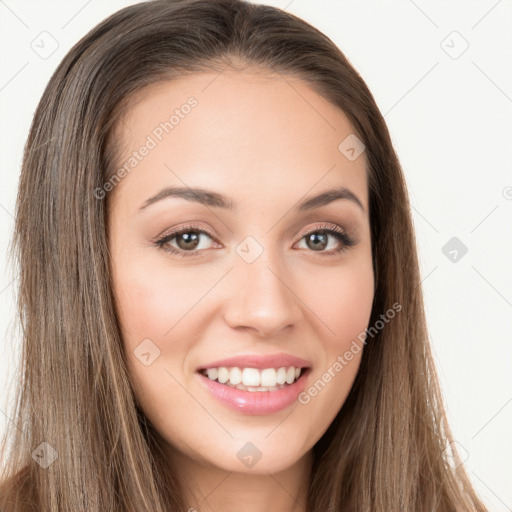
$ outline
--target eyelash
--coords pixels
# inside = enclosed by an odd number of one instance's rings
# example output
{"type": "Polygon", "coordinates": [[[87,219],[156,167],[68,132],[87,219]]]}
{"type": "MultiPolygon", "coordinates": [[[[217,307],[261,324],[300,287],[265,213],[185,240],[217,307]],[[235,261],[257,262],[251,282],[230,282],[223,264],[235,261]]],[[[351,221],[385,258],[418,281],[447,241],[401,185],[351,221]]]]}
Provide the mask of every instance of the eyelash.
{"type": "MultiPolygon", "coordinates": [[[[193,232],[199,234],[204,234],[215,240],[215,237],[209,232],[192,225],[189,225],[165,235],[154,242],[159,248],[173,255],[177,255],[181,257],[195,257],[200,256],[203,250],[185,251],[170,247],[164,246],[170,241],[180,235],[193,232]]],[[[340,248],[327,251],[320,251],[321,256],[329,256],[340,253],[346,250],[350,247],[356,244],[355,240],[350,237],[343,228],[335,225],[327,224],[303,233],[299,241],[311,234],[320,232],[331,235],[338,240],[341,244],[340,248]]]]}

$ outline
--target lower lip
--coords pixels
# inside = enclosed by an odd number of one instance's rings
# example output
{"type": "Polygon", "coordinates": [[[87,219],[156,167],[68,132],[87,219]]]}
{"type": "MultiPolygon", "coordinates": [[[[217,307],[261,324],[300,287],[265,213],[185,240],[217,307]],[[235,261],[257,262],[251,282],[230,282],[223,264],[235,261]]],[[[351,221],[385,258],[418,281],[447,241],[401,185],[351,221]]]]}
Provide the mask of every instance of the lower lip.
{"type": "Polygon", "coordinates": [[[281,389],[273,391],[260,391],[252,392],[240,390],[220,383],[212,380],[198,372],[198,374],[205,386],[214,397],[230,408],[244,414],[259,415],[269,414],[278,412],[290,406],[296,401],[298,396],[305,389],[307,376],[309,373],[309,368],[302,372],[298,380],[291,384],[281,389]]]}

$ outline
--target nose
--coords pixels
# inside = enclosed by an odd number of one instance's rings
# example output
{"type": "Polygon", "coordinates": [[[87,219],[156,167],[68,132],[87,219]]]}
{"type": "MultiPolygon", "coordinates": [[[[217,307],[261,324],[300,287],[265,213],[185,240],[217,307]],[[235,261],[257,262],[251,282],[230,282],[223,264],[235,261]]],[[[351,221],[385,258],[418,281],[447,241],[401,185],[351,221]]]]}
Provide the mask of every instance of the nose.
{"type": "Polygon", "coordinates": [[[224,309],[224,320],[231,327],[235,329],[253,330],[261,337],[275,336],[286,329],[290,329],[298,324],[302,317],[301,301],[296,290],[290,273],[284,270],[284,265],[278,265],[277,260],[266,256],[266,250],[254,262],[248,263],[242,259],[236,261],[235,266],[225,284],[228,294],[224,309]]]}

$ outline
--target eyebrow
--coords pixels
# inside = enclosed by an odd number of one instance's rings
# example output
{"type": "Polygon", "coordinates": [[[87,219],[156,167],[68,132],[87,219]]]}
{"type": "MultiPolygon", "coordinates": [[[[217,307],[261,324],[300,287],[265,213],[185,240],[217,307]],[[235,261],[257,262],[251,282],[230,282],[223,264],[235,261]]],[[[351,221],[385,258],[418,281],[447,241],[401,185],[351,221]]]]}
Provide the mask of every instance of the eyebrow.
{"type": "MultiPolygon", "coordinates": [[[[139,209],[141,211],[153,204],[166,198],[175,197],[181,198],[208,206],[230,210],[236,209],[236,204],[230,199],[219,193],[201,188],[179,187],[167,187],[145,201],[139,209]]],[[[340,188],[331,189],[309,198],[295,206],[293,210],[300,211],[308,211],[328,204],[336,200],[347,200],[352,202],[357,205],[366,213],[365,209],[358,197],[346,187],[338,187],[340,188]]]]}

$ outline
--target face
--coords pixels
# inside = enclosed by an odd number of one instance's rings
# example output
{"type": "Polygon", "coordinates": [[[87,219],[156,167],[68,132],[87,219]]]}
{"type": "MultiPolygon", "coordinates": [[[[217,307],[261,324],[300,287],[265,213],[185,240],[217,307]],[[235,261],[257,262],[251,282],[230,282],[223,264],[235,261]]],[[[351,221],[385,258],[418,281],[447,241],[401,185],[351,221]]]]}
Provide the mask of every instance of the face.
{"type": "Polygon", "coordinates": [[[274,473],[293,466],[308,454],[342,407],[358,370],[362,351],[354,349],[354,342],[369,322],[374,291],[365,154],[337,147],[354,132],[345,115],[299,80],[270,73],[225,71],[220,74],[203,73],[150,87],[137,97],[120,125],[117,143],[121,149],[117,170],[121,179],[108,194],[110,244],[115,295],[131,379],[139,405],[163,439],[170,455],[184,464],[189,461],[240,473],[274,473]],[[308,200],[334,189],[343,193],[314,201],[308,200]]]}

